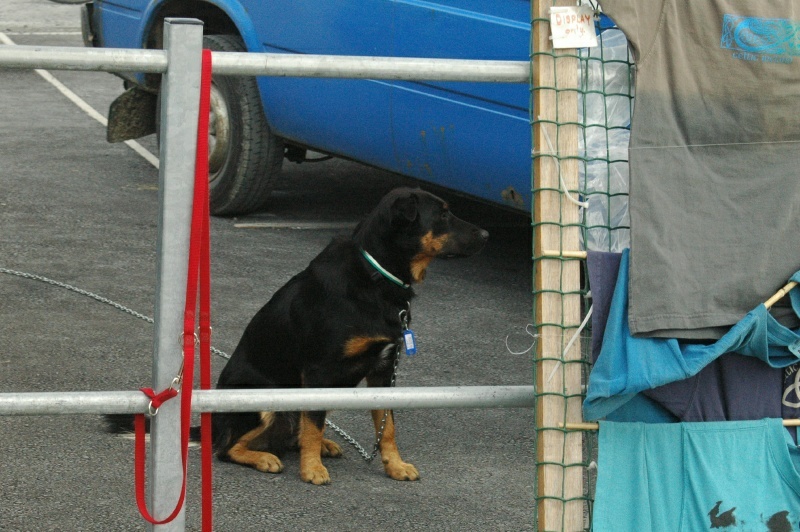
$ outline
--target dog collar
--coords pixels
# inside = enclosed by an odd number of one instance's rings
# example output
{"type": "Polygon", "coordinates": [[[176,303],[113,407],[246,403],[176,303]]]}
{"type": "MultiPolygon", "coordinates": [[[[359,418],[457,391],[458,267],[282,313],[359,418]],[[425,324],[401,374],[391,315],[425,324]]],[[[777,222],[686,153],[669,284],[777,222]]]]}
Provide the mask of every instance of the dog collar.
{"type": "Polygon", "coordinates": [[[387,270],[378,263],[378,261],[362,248],[360,250],[362,254],[367,261],[372,266],[382,275],[388,280],[397,285],[403,288],[410,288],[410,285],[405,283],[400,279],[387,270]]]}

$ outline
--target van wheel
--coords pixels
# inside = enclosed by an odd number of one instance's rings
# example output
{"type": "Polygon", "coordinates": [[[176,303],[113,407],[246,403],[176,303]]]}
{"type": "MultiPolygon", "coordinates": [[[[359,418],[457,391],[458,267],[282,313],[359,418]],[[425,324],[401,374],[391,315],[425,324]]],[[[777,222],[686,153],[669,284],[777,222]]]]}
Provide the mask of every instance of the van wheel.
{"type": "MultiPolygon", "coordinates": [[[[284,153],[283,141],[274,135],[266,121],[257,84],[254,77],[212,75],[209,128],[209,176],[210,212],[215,215],[233,215],[253,212],[265,206],[281,170],[284,153]]],[[[236,35],[210,35],[203,38],[203,46],[213,51],[232,52],[246,51],[244,44],[236,35]]]]}

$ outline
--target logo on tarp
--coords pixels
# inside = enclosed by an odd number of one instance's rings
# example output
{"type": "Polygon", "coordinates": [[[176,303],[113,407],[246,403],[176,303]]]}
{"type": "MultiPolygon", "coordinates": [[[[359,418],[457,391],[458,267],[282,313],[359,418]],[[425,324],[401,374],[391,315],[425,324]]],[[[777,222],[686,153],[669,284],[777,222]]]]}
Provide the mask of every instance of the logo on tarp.
{"type": "Polygon", "coordinates": [[[725,14],[723,18],[723,26],[720,46],[724,49],[729,49],[733,51],[733,58],[743,60],[782,63],[791,63],[794,56],[800,56],[800,23],[786,19],[773,19],[725,14]]]}

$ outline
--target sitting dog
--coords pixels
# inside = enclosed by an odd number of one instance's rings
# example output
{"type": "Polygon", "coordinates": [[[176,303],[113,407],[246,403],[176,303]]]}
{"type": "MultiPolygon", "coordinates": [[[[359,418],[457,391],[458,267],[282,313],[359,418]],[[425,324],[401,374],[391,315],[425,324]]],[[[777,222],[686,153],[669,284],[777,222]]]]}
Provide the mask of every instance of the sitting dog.
{"type": "MultiPolygon", "coordinates": [[[[348,238],[336,238],[302,271],[281,287],[251,320],[219,379],[218,389],[291,388],[330,388],[355,387],[365,378],[368,386],[391,386],[400,339],[408,323],[408,305],[414,294],[411,285],[423,281],[430,261],[435,257],[468,256],[482,250],[489,233],[452,215],[445,201],[419,189],[399,188],[387,194],[348,238]]],[[[317,486],[331,481],[321,458],[341,456],[341,447],[323,437],[326,411],[291,412],[215,413],[212,417],[215,449],[219,459],[278,474],[284,468],[279,457],[286,449],[300,448],[300,478],[317,486]]],[[[398,480],[418,480],[420,474],[414,466],[402,460],[395,441],[395,427],[391,411],[371,411],[386,475],[398,480]]]]}

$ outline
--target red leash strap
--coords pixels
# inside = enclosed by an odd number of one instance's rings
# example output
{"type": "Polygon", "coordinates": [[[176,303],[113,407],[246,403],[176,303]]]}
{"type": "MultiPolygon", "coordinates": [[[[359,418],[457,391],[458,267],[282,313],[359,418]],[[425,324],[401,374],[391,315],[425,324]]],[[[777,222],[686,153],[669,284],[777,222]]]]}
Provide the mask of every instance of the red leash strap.
{"type": "MultiPolygon", "coordinates": [[[[200,119],[198,129],[197,156],[195,178],[195,189],[199,188],[203,189],[203,197],[200,201],[202,214],[200,268],[199,275],[200,287],[200,307],[199,326],[200,348],[200,388],[206,390],[211,388],[211,308],[210,233],[208,150],[210,105],[210,91],[212,67],[212,58],[211,51],[206,49],[203,53],[202,75],[201,80],[200,119]]],[[[202,531],[211,532],[213,525],[212,494],[212,436],[211,413],[201,413],[201,456],[202,490],[201,498],[202,508],[202,531]]]]}
{"type": "MultiPolygon", "coordinates": [[[[192,390],[194,373],[196,312],[199,292],[200,312],[199,331],[201,366],[200,371],[201,389],[210,389],[210,345],[211,337],[210,314],[210,237],[208,175],[208,123],[210,108],[211,50],[203,50],[194,193],[184,323],[183,359],[183,378],[181,388],[181,459],[183,471],[181,492],[175,508],[167,518],[159,521],[149,514],[145,501],[145,474],[146,448],[144,440],[145,427],[144,414],[135,415],[136,444],[135,451],[135,477],[137,505],[141,514],[148,522],[158,525],[170,522],[180,513],[185,499],[189,436],[190,432],[192,390]]],[[[212,458],[210,414],[201,414],[202,469],[202,531],[211,531],[212,527],[211,456],[212,458]]],[[[151,399],[151,415],[165,401],[177,395],[178,391],[171,387],[157,395],[152,389],[142,389],[151,399]]]]}
{"type": "MultiPolygon", "coordinates": [[[[181,510],[185,497],[185,489],[186,463],[187,454],[182,454],[183,482],[179,499],[172,513],[163,520],[157,520],[148,511],[145,500],[145,475],[146,469],[145,418],[143,414],[134,415],[135,436],[135,489],[137,506],[141,515],[149,522],[153,524],[164,524],[173,520],[181,510]]],[[[172,386],[157,394],[152,388],[140,388],[151,400],[149,407],[150,415],[154,416],[162,404],[178,395],[178,390],[172,386]]],[[[186,416],[182,399],[181,417],[182,421],[186,416]]],[[[188,437],[185,444],[188,452],[188,437]]],[[[182,444],[184,434],[182,429],[182,444]]],[[[182,391],[186,391],[184,385],[182,391]]],[[[191,414],[189,404],[189,415],[191,414]]]]}

